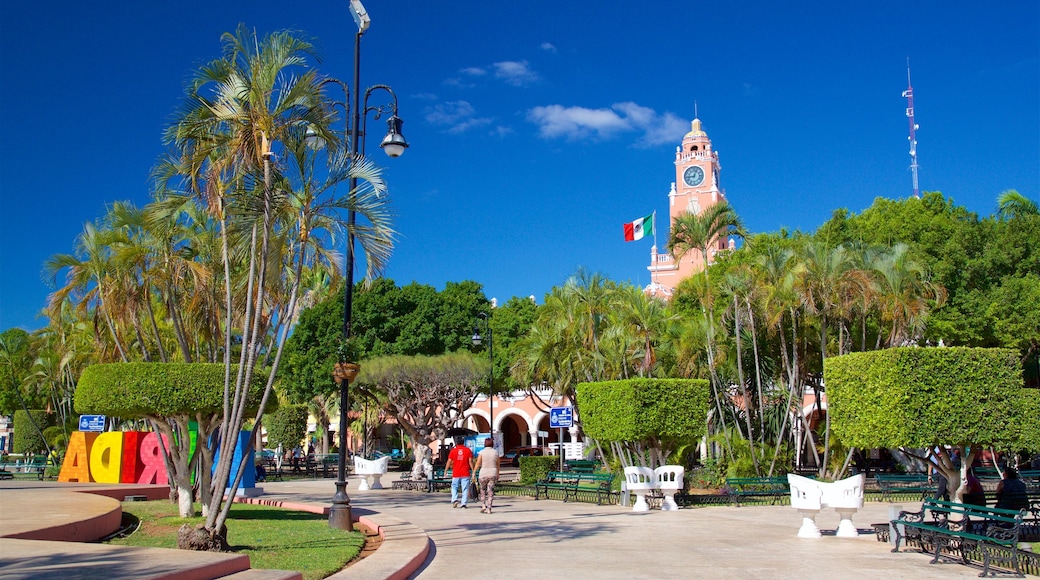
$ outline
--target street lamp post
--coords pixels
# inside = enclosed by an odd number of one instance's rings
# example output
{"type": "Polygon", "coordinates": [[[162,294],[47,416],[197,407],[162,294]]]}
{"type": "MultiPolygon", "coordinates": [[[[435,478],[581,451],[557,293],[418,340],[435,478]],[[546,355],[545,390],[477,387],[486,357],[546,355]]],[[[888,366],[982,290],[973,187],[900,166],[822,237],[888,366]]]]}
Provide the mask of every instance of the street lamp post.
{"type": "MultiPolygon", "coordinates": [[[[390,87],[385,85],[376,85],[366,90],[362,107],[360,101],[360,42],[371,21],[360,0],[350,0],[351,11],[358,28],[355,38],[354,59],[353,94],[346,85],[339,83],[348,96],[354,98],[347,114],[353,113],[349,121],[350,140],[348,144],[351,164],[364,154],[364,132],[361,126],[362,118],[366,119],[369,112],[376,111],[376,120],[385,112],[391,113],[388,123],[389,129],[380,146],[389,157],[399,157],[408,145],[401,132],[402,121],[397,115],[397,98],[390,87]],[[382,105],[370,108],[367,103],[370,95],[374,90],[386,90],[393,98],[392,105],[382,105]]],[[[339,441],[336,490],[329,513],[329,526],[336,529],[352,530],[352,517],[350,501],[346,491],[346,479],[347,417],[349,410],[349,382],[354,377],[341,373],[338,369],[334,374],[340,393],[339,441]]],[[[345,344],[351,337],[352,306],[354,279],[354,232],[356,221],[353,199],[348,202],[347,227],[347,244],[345,262],[345,294],[344,299],[343,338],[345,344]]],[[[357,176],[349,178],[349,197],[356,196],[357,176]]]]}
{"type": "MultiPolygon", "coordinates": [[[[494,395],[493,380],[494,373],[493,362],[493,336],[489,321],[489,314],[482,312],[477,315],[484,321],[484,329],[486,330],[490,365],[488,398],[489,406],[489,429],[493,444],[497,449],[497,442],[494,435],[493,410],[493,399],[494,395]]],[[[479,346],[483,343],[483,338],[479,332],[479,327],[475,322],[472,343],[475,346],[479,346]]]]}

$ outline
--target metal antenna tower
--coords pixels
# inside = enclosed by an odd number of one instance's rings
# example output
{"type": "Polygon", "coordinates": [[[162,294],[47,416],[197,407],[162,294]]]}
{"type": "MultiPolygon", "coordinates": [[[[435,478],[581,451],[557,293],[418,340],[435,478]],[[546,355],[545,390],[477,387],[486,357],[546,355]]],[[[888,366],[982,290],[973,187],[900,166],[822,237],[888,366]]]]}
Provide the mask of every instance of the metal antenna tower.
{"type": "Polygon", "coordinates": [[[909,120],[909,136],[911,164],[910,167],[912,173],[913,189],[913,196],[918,199],[920,195],[918,177],[918,168],[916,130],[920,127],[915,123],[913,97],[913,91],[910,79],[910,63],[908,56],[907,61],[907,67],[908,87],[901,95],[907,99],[906,115],[909,120]]]}

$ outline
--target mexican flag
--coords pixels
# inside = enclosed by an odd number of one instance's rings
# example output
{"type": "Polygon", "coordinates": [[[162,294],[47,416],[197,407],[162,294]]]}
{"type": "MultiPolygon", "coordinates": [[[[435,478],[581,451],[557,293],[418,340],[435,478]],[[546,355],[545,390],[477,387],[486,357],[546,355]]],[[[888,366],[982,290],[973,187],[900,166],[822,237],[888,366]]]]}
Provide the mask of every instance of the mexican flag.
{"type": "Polygon", "coordinates": [[[646,234],[654,235],[654,213],[641,218],[637,219],[632,222],[624,224],[624,231],[625,241],[634,241],[642,239],[646,234]]]}

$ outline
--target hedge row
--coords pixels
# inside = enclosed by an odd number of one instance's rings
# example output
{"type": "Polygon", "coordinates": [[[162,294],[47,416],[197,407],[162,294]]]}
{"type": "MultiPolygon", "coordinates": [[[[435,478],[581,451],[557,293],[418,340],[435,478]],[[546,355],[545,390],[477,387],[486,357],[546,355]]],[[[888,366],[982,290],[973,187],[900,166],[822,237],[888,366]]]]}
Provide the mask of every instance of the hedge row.
{"type": "Polygon", "coordinates": [[[577,395],[584,432],[593,438],[603,442],[619,441],[624,442],[645,441],[652,438],[659,441],[680,444],[695,441],[704,435],[709,397],[709,382],[702,379],[630,379],[626,380],[582,383],[577,386],[577,395]]]}
{"type": "MultiPolygon", "coordinates": [[[[102,414],[126,418],[138,418],[145,415],[171,416],[181,414],[201,412],[221,412],[223,405],[225,366],[219,363],[113,363],[91,365],[84,370],[78,383],[75,396],[75,410],[82,414],[102,414]]],[[[254,371],[250,387],[249,412],[254,412],[259,405],[267,380],[268,370],[259,368],[254,371]]],[[[272,410],[278,404],[272,395],[267,407],[272,410]]],[[[232,383],[237,373],[237,365],[232,365],[232,383]]]]}
{"type": "Polygon", "coordinates": [[[897,348],[851,354],[827,359],[825,365],[825,384],[834,432],[844,444],[863,448],[880,447],[926,447],[939,444],[956,445],[982,445],[1015,450],[1038,442],[1037,402],[1040,391],[1024,389],[1018,352],[1005,349],[958,348],[897,348]]]}

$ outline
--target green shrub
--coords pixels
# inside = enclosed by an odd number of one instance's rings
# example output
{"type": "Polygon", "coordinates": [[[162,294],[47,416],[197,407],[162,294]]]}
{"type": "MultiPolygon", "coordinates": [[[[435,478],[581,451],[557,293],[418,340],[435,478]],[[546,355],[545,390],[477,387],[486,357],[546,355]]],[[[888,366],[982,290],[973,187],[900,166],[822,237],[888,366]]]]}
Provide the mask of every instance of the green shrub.
{"type": "Polygon", "coordinates": [[[1024,389],[1019,354],[1010,349],[957,348],[895,348],[828,358],[825,364],[825,378],[832,428],[843,444],[860,448],[883,447],[929,447],[942,444],[949,445],[991,446],[1003,450],[1017,450],[1024,444],[1036,443],[1038,423],[1029,407],[1038,395],[1033,389],[1024,389]]]}
{"type": "Polygon", "coordinates": [[[588,436],[601,442],[640,443],[644,449],[656,449],[666,458],[677,450],[697,442],[705,434],[709,395],[709,382],[701,379],[629,379],[624,380],[582,383],[577,386],[577,397],[579,404],[582,428],[588,436]]]}
{"type": "MultiPolygon", "coordinates": [[[[75,410],[82,414],[103,414],[127,419],[148,416],[171,416],[201,412],[221,412],[223,405],[225,366],[219,363],[111,363],[91,365],[84,370],[77,385],[75,396],[75,410]]],[[[258,407],[266,385],[268,371],[257,367],[251,380],[248,410],[255,411],[258,407]]],[[[272,396],[268,403],[268,410],[274,409],[277,403],[272,396]]],[[[237,374],[237,365],[232,365],[232,375],[237,374]]]]}
{"type": "Polygon", "coordinates": [[[264,424],[267,430],[268,446],[273,447],[280,445],[286,450],[291,450],[300,444],[307,434],[308,409],[306,404],[291,404],[280,407],[276,412],[265,415],[264,424]]]}
{"type": "Polygon", "coordinates": [[[532,485],[541,479],[545,479],[550,471],[554,471],[559,469],[559,456],[525,456],[519,458],[520,468],[520,483],[526,485],[532,485]]]}
{"type": "Polygon", "coordinates": [[[48,413],[44,410],[31,410],[27,413],[23,410],[16,410],[13,416],[13,453],[18,454],[23,454],[28,457],[33,454],[45,453],[47,445],[41,433],[53,424],[53,415],[48,413]]]}

